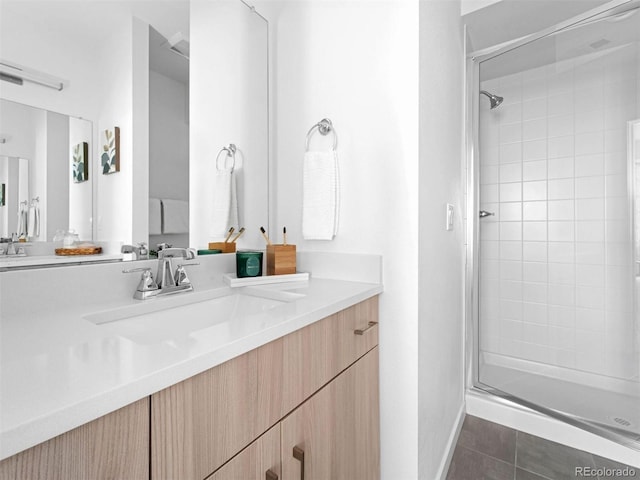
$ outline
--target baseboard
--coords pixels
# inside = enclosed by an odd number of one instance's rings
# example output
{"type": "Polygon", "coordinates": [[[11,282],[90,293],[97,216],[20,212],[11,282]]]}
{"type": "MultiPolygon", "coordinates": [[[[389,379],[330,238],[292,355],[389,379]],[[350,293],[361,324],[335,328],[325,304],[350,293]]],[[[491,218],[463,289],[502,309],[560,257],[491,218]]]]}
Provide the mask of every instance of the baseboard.
{"type": "Polygon", "coordinates": [[[456,418],[456,421],[449,437],[447,444],[447,453],[443,458],[439,467],[437,476],[436,478],[440,480],[445,480],[450,466],[457,443],[464,421],[466,409],[465,403],[462,404],[456,418]]]}

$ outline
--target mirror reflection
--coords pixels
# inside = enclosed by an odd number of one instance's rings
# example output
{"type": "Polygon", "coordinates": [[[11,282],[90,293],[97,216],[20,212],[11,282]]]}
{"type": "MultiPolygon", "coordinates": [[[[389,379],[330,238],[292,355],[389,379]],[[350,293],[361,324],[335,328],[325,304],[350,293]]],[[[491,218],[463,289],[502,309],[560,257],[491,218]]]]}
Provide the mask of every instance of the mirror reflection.
{"type": "Polygon", "coordinates": [[[149,32],[149,245],[153,248],[160,244],[184,247],[189,246],[189,43],[181,32],[174,34],[170,40],[166,38],[151,26],[149,32]]]}
{"type": "MultiPolygon", "coordinates": [[[[31,242],[51,241],[57,229],[74,229],[81,239],[108,246],[104,253],[120,253],[120,245],[146,242],[153,251],[159,243],[207,249],[208,242],[219,241],[216,197],[216,156],[226,145],[237,145],[235,167],[237,218],[228,216],[224,226],[247,227],[238,248],[263,248],[259,227],[268,228],[269,214],[267,21],[240,0],[209,2],[180,0],[148,1],[0,0],[0,59],[1,67],[0,96],[8,104],[39,110],[53,125],[68,122],[69,138],[56,147],[60,153],[46,157],[47,165],[58,165],[41,172],[35,165],[34,148],[43,148],[34,130],[22,149],[0,152],[1,156],[28,160],[30,197],[38,196],[34,185],[46,185],[46,194],[40,195],[41,231],[31,242]],[[88,135],[81,139],[71,136],[74,122],[86,122],[88,135]],[[25,79],[6,78],[13,67],[21,68],[25,79]],[[108,149],[107,162],[118,162],[118,168],[105,168],[103,155],[108,149]],[[87,147],[87,172],[79,158],[87,147]],[[50,201],[56,191],[61,200],[50,201]],[[82,190],[79,202],[72,196],[82,190]],[[83,206],[78,213],[71,206],[83,206]]],[[[0,136],[9,136],[7,125],[14,125],[15,109],[2,107],[0,136]]],[[[1,237],[12,235],[18,217],[18,211],[3,216],[1,237]]]]}
{"type": "Polygon", "coordinates": [[[92,138],[92,124],[88,121],[0,99],[0,131],[3,142],[0,142],[0,182],[6,184],[7,203],[0,214],[0,237],[29,242],[51,242],[57,231],[73,230],[83,239],[91,239],[92,204],[91,163],[89,146],[92,138]]]}

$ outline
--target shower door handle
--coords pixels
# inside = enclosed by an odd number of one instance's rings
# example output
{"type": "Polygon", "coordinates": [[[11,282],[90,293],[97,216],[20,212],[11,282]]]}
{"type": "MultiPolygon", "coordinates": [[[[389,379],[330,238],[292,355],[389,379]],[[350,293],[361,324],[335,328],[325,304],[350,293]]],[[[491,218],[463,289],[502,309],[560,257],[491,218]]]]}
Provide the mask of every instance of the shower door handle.
{"type": "Polygon", "coordinates": [[[489,212],[484,210],[480,210],[479,215],[480,218],[482,218],[490,216],[494,216],[496,214],[493,212],[489,212]]]}

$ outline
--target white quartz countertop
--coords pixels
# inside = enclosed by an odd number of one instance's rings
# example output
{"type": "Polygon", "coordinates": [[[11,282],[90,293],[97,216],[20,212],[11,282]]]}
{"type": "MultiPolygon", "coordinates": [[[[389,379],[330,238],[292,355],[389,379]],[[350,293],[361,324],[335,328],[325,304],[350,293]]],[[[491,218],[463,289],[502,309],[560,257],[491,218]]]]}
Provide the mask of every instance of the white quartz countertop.
{"type": "MultiPolygon", "coordinates": [[[[237,315],[234,319],[195,326],[186,330],[151,328],[142,324],[122,329],[122,320],[98,325],[86,318],[117,305],[74,306],[72,300],[63,308],[38,315],[14,313],[0,319],[0,459],[6,458],[217,365],[382,292],[381,284],[312,278],[307,282],[269,287],[301,295],[298,299],[277,305],[258,315],[237,315]]],[[[182,322],[185,312],[195,315],[196,310],[172,306],[168,297],[149,301],[156,302],[169,301],[162,313],[165,322],[172,320],[169,312],[175,312],[175,322],[182,322]]],[[[236,293],[241,289],[219,287],[208,292],[214,295],[236,293]]],[[[207,292],[197,291],[180,295],[202,295],[207,292]]],[[[132,305],[140,301],[130,300],[127,304],[132,305]]],[[[197,315],[207,315],[202,308],[197,315]]]]}

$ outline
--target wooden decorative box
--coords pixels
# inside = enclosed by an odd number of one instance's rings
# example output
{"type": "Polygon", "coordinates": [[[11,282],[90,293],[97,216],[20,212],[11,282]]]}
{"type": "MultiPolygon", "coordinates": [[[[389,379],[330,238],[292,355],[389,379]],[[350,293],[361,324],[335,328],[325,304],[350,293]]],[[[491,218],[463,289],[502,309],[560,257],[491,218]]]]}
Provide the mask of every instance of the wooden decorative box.
{"type": "Polygon", "coordinates": [[[90,255],[94,255],[102,253],[102,247],[92,246],[94,247],[85,247],[63,248],[55,248],[55,254],[59,256],[67,256],[90,255]]]}
{"type": "Polygon", "coordinates": [[[221,253],[235,253],[236,251],[236,243],[226,242],[210,242],[207,247],[211,250],[213,250],[218,249],[222,251],[221,253]]]}
{"type": "Polygon", "coordinates": [[[296,246],[294,245],[273,244],[267,246],[267,275],[271,275],[292,274],[296,273],[296,246]]]}

